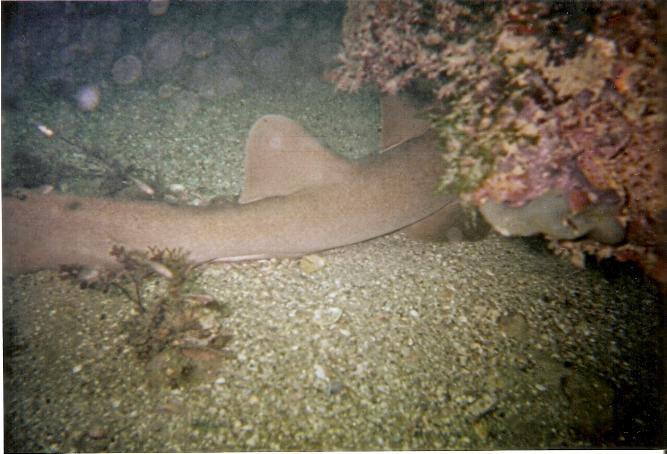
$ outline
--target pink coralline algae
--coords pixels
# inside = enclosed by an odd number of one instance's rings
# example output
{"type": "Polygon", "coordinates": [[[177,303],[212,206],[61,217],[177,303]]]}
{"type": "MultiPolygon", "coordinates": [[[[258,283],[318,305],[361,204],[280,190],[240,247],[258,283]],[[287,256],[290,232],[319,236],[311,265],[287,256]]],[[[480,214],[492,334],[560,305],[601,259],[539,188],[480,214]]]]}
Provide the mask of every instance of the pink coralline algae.
{"type": "Polygon", "coordinates": [[[342,35],[346,49],[337,57],[341,65],[329,74],[339,89],[354,91],[368,82],[377,84],[384,93],[409,92],[432,98],[431,118],[442,139],[444,163],[442,189],[458,191],[464,200],[479,207],[489,222],[501,233],[514,235],[545,234],[555,252],[570,256],[575,263],[583,265],[585,255],[638,262],[654,278],[667,283],[667,248],[665,241],[667,210],[664,156],[665,148],[664,74],[665,64],[659,42],[667,40],[659,34],[659,16],[667,17],[666,8],[655,2],[488,2],[350,1],[342,35]]]}

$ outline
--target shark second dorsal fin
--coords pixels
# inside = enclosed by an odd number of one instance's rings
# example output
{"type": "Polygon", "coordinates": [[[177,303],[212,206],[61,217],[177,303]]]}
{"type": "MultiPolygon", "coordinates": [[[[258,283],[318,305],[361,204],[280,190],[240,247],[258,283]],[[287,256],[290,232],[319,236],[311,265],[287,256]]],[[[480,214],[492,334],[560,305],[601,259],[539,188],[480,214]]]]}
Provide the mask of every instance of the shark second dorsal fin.
{"type": "Polygon", "coordinates": [[[239,203],[247,203],[268,197],[283,196],[318,185],[324,184],[350,165],[347,161],[331,153],[294,121],[279,115],[266,115],[257,120],[249,132],[245,152],[245,178],[244,187],[239,199],[239,203]]]}
{"type": "Polygon", "coordinates": [[[381,97],[382,142],[382,150],[386,151],[406,141],[424,134],[430,127],[430,122],[424,117],[421,114],[427,106],[420,102],[414,97],[407,94],[401,94],[397,95],[385,95],[381,97]]]}

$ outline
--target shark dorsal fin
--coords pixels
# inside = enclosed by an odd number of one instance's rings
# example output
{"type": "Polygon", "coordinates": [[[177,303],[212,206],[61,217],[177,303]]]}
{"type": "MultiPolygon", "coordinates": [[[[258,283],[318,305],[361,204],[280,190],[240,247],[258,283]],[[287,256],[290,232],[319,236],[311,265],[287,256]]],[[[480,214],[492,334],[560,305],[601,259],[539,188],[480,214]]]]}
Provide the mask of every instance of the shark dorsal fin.
{"type": "Polygon", "coordinates": [[[279,115],[266,115],[257,120],[249,132],[245,153],[245,178],[244,187],[239,199],[239,203],[249,203],[263,198],[288,195],[298,191],[323,184],[332,179],[350,163],[331,153],[294,121],[279,115]]]}

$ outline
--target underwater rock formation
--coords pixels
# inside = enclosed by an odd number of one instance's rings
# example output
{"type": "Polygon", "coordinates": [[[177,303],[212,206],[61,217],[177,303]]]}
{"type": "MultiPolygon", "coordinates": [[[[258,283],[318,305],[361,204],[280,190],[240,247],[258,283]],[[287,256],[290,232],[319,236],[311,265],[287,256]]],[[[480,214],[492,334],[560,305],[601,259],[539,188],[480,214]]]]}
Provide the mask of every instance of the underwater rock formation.
{"type": "Polygon", "coordinates": [[[605,244],[617,244],[624,239],[625,234],[621,225],[616,219],[617,207],[612,205],[596,204],[577,214],[572,214],[566,195],[551,191],[527,202],[520,207],[513,207],[489,199],[480,206],[480,211],[489,222],[503,235],[511,235],[528,236],[542,233],[553,238],[572,240],[585,236],[605,244]]]}
{"type": "Polygon", "coordinates": [[[661,6],[655,1],[584,3],[560,2],[433,2],[376,0],[365,2],[349,1],[343,31],[344,51],[337,57],[341,65],[329,74],[339,89],[354,91],[367,82],[377,84],[384,93],[417,92],[435,102],[429,113],[433,126],[440,133],[445,164],[440,188],[458,191],[464,200],[480,208],[487,220],[501,233],[512,235],[544,234],[557,254],[569,254],[575,263],[583,264],[582,254],[639,262],[650,275],[667,283],[667,251],[665,247],[667,212],[665,167],[661,150],[665,150],[664,65],[659,32],[661,6]]]}

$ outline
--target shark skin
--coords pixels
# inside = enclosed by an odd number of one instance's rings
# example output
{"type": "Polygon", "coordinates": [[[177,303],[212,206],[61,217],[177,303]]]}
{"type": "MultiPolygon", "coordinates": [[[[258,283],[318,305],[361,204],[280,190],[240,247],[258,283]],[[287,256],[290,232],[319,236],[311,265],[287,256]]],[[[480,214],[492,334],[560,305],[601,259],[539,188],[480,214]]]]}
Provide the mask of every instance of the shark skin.
{"type": "Polygon", "coordinates": [[[458,204],[457,196],[436,191],[443,168],[436,133],[429,131],[401,143],[384,153],[362,160],[350,161],[331,153],[293,121],[279,115],[269,115],[258,119],[249,133],[246,145],[246,178],[238,205],[218,207],[193,207],[173,206],[162,203],[92,198],[52,193],[44,195],[30,192],[23,198],[3,197],[3,270],[12,273],[58,268],[62,265],[73,264],[94,268],[118,266],[109,254],[113,245],[120,245],[129,250],[144,250],[152,245],[161,248],[181,248],[190,253],[189,258],[195,262],[244,260],[277,257],[294,257],[360,242],[404,228],[458,204]]]}

